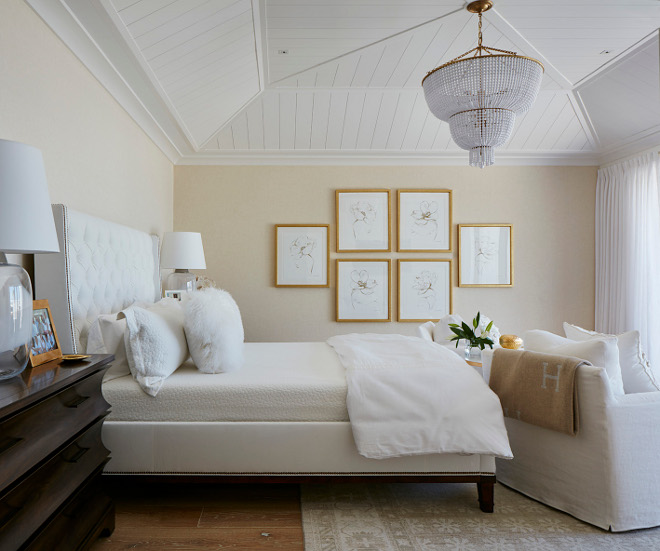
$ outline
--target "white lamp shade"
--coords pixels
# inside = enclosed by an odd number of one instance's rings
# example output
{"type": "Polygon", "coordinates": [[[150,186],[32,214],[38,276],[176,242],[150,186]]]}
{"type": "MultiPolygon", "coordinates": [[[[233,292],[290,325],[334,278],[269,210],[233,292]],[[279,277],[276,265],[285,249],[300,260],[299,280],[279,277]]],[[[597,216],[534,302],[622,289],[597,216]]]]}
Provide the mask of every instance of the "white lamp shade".
{"type": "Polygon", "coordinates": [[[206,269],[206,266],[201,234],[194,232],[168,232],[164,234],[161,250],[161,267],[173,269],[206,269]]]}
{"type": "Polygon", "coordinates": [[[0,252],[9,253],[30,253],[59,252],[59,247],[49,195],[42,155],[38,149],[28,145],[6,140],[0,140],[0,252]]]}

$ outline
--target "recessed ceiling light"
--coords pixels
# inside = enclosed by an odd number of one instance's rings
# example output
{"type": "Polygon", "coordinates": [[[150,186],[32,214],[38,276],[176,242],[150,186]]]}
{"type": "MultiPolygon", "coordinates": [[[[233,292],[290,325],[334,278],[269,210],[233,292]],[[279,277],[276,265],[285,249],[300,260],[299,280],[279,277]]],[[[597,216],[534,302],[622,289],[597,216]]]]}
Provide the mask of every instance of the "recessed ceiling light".
{"type": "Polygon", "coordinates": [[[289,53],[289,50],[287,49],[280,49],[279,51],[278,49],[278,54],[281,55],[285,55],[289,53]]]}

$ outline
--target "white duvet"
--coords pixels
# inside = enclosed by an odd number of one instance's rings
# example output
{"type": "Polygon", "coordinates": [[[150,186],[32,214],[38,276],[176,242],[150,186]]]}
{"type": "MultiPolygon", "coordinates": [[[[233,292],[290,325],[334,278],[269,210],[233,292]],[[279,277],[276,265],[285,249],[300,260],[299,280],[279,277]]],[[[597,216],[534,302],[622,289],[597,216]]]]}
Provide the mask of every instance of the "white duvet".
{"type": "Polygon", "coordinates": [[[478,373],[453,352],[435,343],[401,335],[352,334],[329,338],[327,343],[335,349],[345,369],[348,386],[347,407],[358,452],[368,458],[382,458],[435,453],[461,453],[493,455],[504,458],[512,457],[499,400],[478,373]]]}

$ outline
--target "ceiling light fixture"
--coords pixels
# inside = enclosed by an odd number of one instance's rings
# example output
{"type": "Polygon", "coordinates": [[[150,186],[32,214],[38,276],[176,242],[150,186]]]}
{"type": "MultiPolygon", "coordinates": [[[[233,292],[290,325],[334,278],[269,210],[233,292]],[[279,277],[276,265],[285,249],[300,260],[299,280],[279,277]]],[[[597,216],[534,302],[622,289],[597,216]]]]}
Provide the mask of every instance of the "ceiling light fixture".
{"type": "Polygon", "coordinates": [[[511,136],[516,115],[526,112],[533,104],[538,93],[544,69],[542,64],[537,60],[508,51],[482,45],[482,13],[494,6],[490,0],[477,0],[468,4],[466,8],[469,12],[478,14],[478,43],[477,47],[430,71],[421,82],[430,111],[439,119],[449,123],[452,138],[458,146],[469,151],[469,165],[482,168],[494,164],[493,148],[504,145],[511,136]]]}

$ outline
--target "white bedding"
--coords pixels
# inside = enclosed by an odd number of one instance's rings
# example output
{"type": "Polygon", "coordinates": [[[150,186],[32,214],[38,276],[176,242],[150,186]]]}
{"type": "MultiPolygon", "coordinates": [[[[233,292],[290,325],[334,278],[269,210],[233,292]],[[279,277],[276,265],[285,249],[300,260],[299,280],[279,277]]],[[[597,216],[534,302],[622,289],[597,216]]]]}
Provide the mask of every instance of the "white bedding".
{"type": "Polygon", "coordinates": [[[454,353],[439,345],[419,338],[400,335],[353,334],[333,337],[327,341],[337,352],[345,368],[348,387],[347,404],[353,433],[358,450],[364,457],[378,459],[410,455],[444,453],[465,453],[490,454],[505,458],[512,458],[499,400],[479,374],[454,353]]]}
{"type": "Polygon", "coordinates": [[[103,383],[103,396],[112,405],[109,421],[176,421],[181,422],[236,421],[252,422],[267,421],[347,421],[346,397],[347,389],[344,370],[332,348],[325,343],[245,343],[245,367],[232,373],[206,374],[197,370],[191,362],[187,362],[166,379],[156,397],[145,394],[130,375],[103,383]]]}

